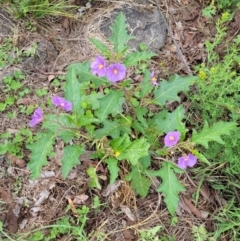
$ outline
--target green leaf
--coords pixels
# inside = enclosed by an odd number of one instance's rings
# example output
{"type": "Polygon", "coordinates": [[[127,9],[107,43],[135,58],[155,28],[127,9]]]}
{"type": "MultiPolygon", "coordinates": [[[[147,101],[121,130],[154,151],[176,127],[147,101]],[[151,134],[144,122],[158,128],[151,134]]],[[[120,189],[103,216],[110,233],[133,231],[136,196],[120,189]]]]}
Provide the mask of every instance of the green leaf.
{"type": "Polygon", "coordinates": [[[199,151],[195,149],[191,151],[193,155],[194,155],[202,162],[210,166],[211,164],[208,160],[203,154],[198,152],[199,151]]]}
{"type": "Polygon", "coordinates": [[[2,112],[6,109],[7,105],[5,102],[0,102],[0,111],[2,112]]]}
{"type": "MultiPolygon", "coordinates": [[[[185,189],[183,185],[179,182],[174,172],[175,169],[175,172],[177,167],[172,163],[170,162],[163,162],[162,164],[162,168],[158,171],[155,173],[162,178],[162,183],[157,189],[158,192],[163,192],[165,196],[164,198],[164,202],[166,203],[168,210],[172,216],[174,214],[177,208],[179,200],[179,195],[178,197],[179,192],[184,191],[185,191],[185,189]]],[[[179,167],[177,171],[179,174],[179,167]]]]}
{"type": "MultiPolygon", "coordinates": [[[[104,77],[101,77],[101,78],[97,76],[92,74],[90,71],[90,63],[88,62],[84,62],[86,63],[79,63],[71,64],[68,68],[68,72],[71,72],[71,77],[75,78],[75,79],[79,80],[80,83],[91,81],[94,83],[96,88],[97,88],[102,85],[107,86],[109,86],[110,82],[104,77]]],[[[73,86],[72,86],[73,88],[75,87],[73,86]]]]}
{"type": "Polygon", "coordinates": [[[39,177],[41,171],[43,166],[47,165],[47,156],[51,153],[53,146],[54,140],[55,142],[56,135],[50,132],[46,133],[40,133],[38,134],[39,138],[36,142],[26,146],[30,151],[31,149],[30,161],[28,164],[28,168],[30,169],[31,173],[31,178],[36,179],[39,177]]]}
{"type": "Polygon", "coordinates": [[[148,109],[144,107],[137,107],[136,109],[135,107],[135,112],[137,116],[138,121],[141,123],[144,128],[148,128],[148,124],[146,118],[144,118],[144,114],[145,116],[148,112],[148,109]]]}
{"type": "Polygon", "coordinates": [[[117,158],[119,160],[128,160],[132,165],[136,165],[141,157],[148,156],[149,154],[148,152],[150,145],[146,140],[145,138],[139,138],[141,139],[134,140],[127,148],[123,150],[117,158]]]}
{"type": "Polygon", "coordinates": [[[64,147],[64,153],[62,161],[62,173],[63,179],[66,179],[67,176],[74,166],[80,163],[80,159],[79,158],[81,154],[85,153],[85,150],[83,146],[73,145],[68,146],[64,147]]]}
{"type": "Polygon", "coordinates": [[[151,184],[151,183],[150,179],[145,176],[142,172],[143,170],[141,166],[139,165],[135,165],[137,166],[132,166],[132,168],[131,172],[127,174],[125,178],[126,178],[127,181],[131,181],[131,186],[136,192],[138,194],[142,197],[146,197],[151,184]]]}
{"type": "Polygon", "coordinates": [[[193,133],[191,140],[194,144],[199,144],[205,147],[206,148],[208,148],[208,143],[209,141],[213,141],[217,142],[221,144],[224,144],[224,142],[221,138],[221,135],[226,134],[226,135],[230,135],[230,131],[234,130],[236,127],[236,123],[234,122],[222,122],[214,123],[212,127],[209,127],[207,122],[206,121],[204,127],[198,134],[195,130],[193,133]]]}
{"type": "Polygon", "coordinates": [[[150,155],[142,157],[139,159],[139,164],[141,165],[143,170],[145,171],[149,166],[150,168],[151,163],[151,159],[150,155]]]}
{"type": "Polygon", "coordinates": [[[81,85],[79,82],[77,77],[78,71],[73,64],[68,67],[68,71],[66,77],[65,93],[65,97],[67,100],[72,102],[72,111],[78,113],[80,113],[82,109],[80,104],[81,102],[81,97],[80,93],[81,85]]]}
{"type": "Polygon", "coordinates": [[[90,179],[89,186],[91,187],[95,187],[99,189],[101,189],[101,186],[98,180],[97,174],[96,173],[96,169],[92,166],[90,166],[87,170],[87,174],[89,175],[90,179]]]}
{"type": "Polygon", "coordinates": [[[141,52],[135,51],[137,52],[131,53],[128,54],[123,62],[124,63],[126,67],[135,66],[137,66],[138,65],[140,61],[146,61],[150,59],[154,56],[158,56],[154,53],[149,51],[145,51],[141,52]]]}
{"type": "Polygon", "coordinates": [[[119,162],[114,158],[111,157],[105,160],[106,164],[107,162],[109,173],[110,171],[110,184],[114,183],[116,180],[117,179],[119,170],[120,170],[117,163],[119,162]]]}
{"type": "Polygon", "coordinates": [[[142,82],[139,84],[140,88],[140,97],[143,98],[149,94],[153,88],[153,87],[152,83],[150,79],[151,74],[149,70],[147,68],[144,72],[144,76],[142,82]]]}
{"type": "Polygon", "coordinates": [[[124,134],[124,135],[118,138],[114,139],[110,142],[110,146],[115,152],[120,154],[121,153],[128,147],[131,145],[130,137],[125,133],[124,134]]]}
{"type": "Polygon", "coordinates": [[[82,96],[82,101],[86,102],[89,106],[90,104],[92,108],[90,109],[94,110],[98,109],[100,105],[99,99],[103,98],[105,96],[100,92],[96,93],[91,93],[90,95],[82,96]]]}
{"type": "Polygon", "coordinates": [[[166,133],[170,131],[179,130],[181,126],[181,122],[185,117],[184,115],[185,111],[183,105],[179,105],[174,111],[170,113],[168,112],[160,112],[154,116],[154,120],[158,129],[160,132],[160,133],[164,132],[166,133]]]}
{"type": "Polygon", "coordinates": [[[48,115],[46,116],[42,126],[52,132],[56,132],[56,136],[61,137],[65,143],[71,140],[75,135],[77,130],[73,128],[76,126],[71,122],[70,116],[66,114],[62,114],[58,116],[56,115],[48,115]]]}
{"type": "Polygon", "coordinates": [[[118,138],[121,134],[121,133],[125,133],[130,134],[131,132],[131,120],[122,118],[123,119],[116,119],[113,121],[105,120],[101,123],[105,126],[102,128],[100,128],[95,131],[95,138],[98,139],[99,139],[105,136],[110,136],[114,139],[118,138]]]}
{"type": "Polygon", "coordinates": [[[3,155],[7,153],[8,149],[8,143],[7,139],[4,143],[0,143],[0,155],[3,155]]]}
{"type": "Polygon", "coordinates": [[[163,80],[159,85],[157,89],[154,91],[154,95],[155,99],[152,101],[156,104],[163,106],[165,105],[166,101],[171,101],[169,100],[176,101],[180,101],[180,99],[178,95],[179,92],[184,91],[188,91],[190,84],[191,86],[198,77],[192,76],[188,76],[182,77],[176,74],[176,75],[173,76],[170,81],[163,80]]]}
{"type": "Polygon", "coordinates": [[[98,110],[96,112],[97,117],[101,120],[103,120],[107,119],[108,115],[111,114],[112,114],[113,117],[122,112],[123,111],[122,106],[125,100],[123,96],[123,92],[122,91],[110,90],[109,94],[99,100],[100,104],[100,106],[98,110]]]}
{"type": "Polygon", "coordinates": [[[109,49],[108,51],[108,47],[100,41],[96,39],[92,38],[90,38],[90,42],[94,44],[97,49],[101,51],[100,52],[104,55],[108,57],[111,55],[109,49]]]}
{"type": "Polygon", "coordinates": [[[108,39],[113,43],[114,47],[114,51],[117,53],[121,53],[126,50],[127,46],[126,45],[129,40],[133,38],[127,33],[127,27],[125,21],[125,17],[121,11],[115,20],[114,23],[115,24],[111,27],[112,31],[112,36],[108,39]]]}

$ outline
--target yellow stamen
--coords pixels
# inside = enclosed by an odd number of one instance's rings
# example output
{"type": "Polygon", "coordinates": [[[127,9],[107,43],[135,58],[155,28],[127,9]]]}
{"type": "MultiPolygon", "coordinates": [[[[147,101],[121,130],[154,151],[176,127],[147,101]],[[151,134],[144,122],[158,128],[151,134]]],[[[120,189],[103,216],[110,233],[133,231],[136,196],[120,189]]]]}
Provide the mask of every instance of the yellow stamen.
{"type": "Polygon", "coordinates": [[[169,137],[172,142],[174,140],[174,136],[171,136],[169,137]]]}
{"type": "Polygon", "coordinates": [[[119,72],[115,69],[113,70],[114,74],[117,74],[119,72]]]}
{"type": "Polygon", "coordinates": [[[121,153],[118,151],[115,152],[115,157],[118,157],[121,153]]]}
{"type": "Polygon", "coordinates": [[[99,66],[99,69],[102,69],[104,67],[101,63],[99,66]]]}
{"type": "Polygon", "coordinates": [[[155,77],[152,77],[151,81],[154,82],[157,80],[155,77]]]}

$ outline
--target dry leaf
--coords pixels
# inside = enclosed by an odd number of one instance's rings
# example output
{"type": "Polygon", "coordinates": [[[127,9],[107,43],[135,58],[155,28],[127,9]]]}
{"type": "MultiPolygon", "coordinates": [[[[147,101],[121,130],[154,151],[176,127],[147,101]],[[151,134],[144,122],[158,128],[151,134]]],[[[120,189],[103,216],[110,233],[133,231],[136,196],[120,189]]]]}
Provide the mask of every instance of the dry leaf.
{"type": "Polygon", "coordinates": [[[200,212],[201,214],[204,219],[208,218],[209,214],[209,212],[202,210],[200,210],[200,212]]]}
{"type": "Polygon", "coordinates": [[[124,239],[126,241],[130,241],[135,240],[135,236],[130,232],[131,231],[127,229],[123,231],[124,239]]]}
{"type": "Polygon", "coordinates": [[[85,202],[89,197],[89,196],[84,194],[80,194],[80,195],[75,196],[73,200],[73,204],[81,204],[85,202]]]}
{"type": "Polygon", "coordinates": [[[202,218],[202,216],[200,212],[192,203],[186,196],[183,196],[183,199],[185,203],[191,211],[191,212],[197,216],[198,218],[202,218]]]}
{"type": "Polygon", "coordinates": [[[38,206],[49,197],[50,193],[49,191],[45,190],[43,191],[38,195],[40,195],[39,199],[34,203],[35,208],[36,207],[38,206]]]}
{"type": "Polygon", "coordinates": [[[132,221],[135,221],[136,217],[135,219],[135,216],[127,206],[121,205],[120,207],[123,213],[124,212],[128,218],[132,221]]]}
{"type": "Polygon", "coordinates": [[[14,213],[13,210],[14,204],[13,204],[11,205],[10,205],[7,215],[8,229],[10,233],[16,233],[18,229],[17,218],[14,213]]]}
{"type": "Polygon", "coordinates": [[[17,165],[18,167],[22,168],[26,166],[26,162],[23,160],[17,157],[12,155],[9,153],[7,153],[6,157],[8,157],[6,158],[12,162],[12,163],[17,165]]]}
{"type": "Polygon", "coordinates": [[[74,204],[70,197],[68,197],[70,196],[66,197],[68,201],[71,211],[75,214],[79,214],[78,213],[75,206],[74,205],[74,204]]]}
{"type": "Polygon", "coordinates": [[[124,181],[118,180],[119,181],[115,181],[113,184],[109,184],[105,190],[103,190],[102,195],[102,196],[106,197],[110,195],[108,194],[114,193],[120,186],[124,181]]]}
{"type": "Polygon", "coordinates": [[[200,192],[203,197],[207,200],[211,199],[210,198],[210,192],[208,188],[205,184],[203,184],[200,189],[200,192]]]}
{"type": "Polygon", "coordinates": [[[48,75],[48,82],[50,83],[55,77],[55,75],[51,74],[52,75],[48,75]]]}
{"type": "Polygon", "coordinates": [[[17,104],[21,105],[19,104],[25,105],[29,105],[31,103],[31,99],[26,97],[27,98],[23,98],[17,101],[17,104]]]}

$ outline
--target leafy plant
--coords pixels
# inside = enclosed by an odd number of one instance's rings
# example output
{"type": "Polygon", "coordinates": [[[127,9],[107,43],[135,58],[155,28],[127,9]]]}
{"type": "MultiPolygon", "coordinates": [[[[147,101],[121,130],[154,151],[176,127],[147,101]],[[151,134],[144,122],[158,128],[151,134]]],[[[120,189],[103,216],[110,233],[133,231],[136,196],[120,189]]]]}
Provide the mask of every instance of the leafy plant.
{"type": "Polygon", "coordinates": [[[194,234],[195,241],[203,241],[207,240],[208,237],[206,229],[202,225],[198,227],[194,225],[193,224],[192,230],[193,236],[194,234]]]}
{"type": "Polygon", "coordinates": [[[31,231],[31,233],[27,233],[22,235],[17,235],[16,239],[13,239],[7,235],[8,234],[4,232],[2,228],[2,224],[0,221],[0,236],[2,233],[3,237],[1,238],[5,237],[9,239],[0,239],[3,240],[28,241],[47,241],[58,240],[63,235],[67,235],[71,237],[75,240],[78,240],[85,241],[89,240],[86,234],[85,235],[84,227],[86,226],[87,218],[87,217],[89,213],[89,208],[85,206],[81,206],[83,207],[76,209],[76,214],[74,215],[78,216],[74,219],[69,216],[66,216],[60,219],[55,223],[51,225],[45,226],[41,228],[34,230],[31,231]]]}
{"type": "MultiPolygon", "coordinates": [[[[95,148],[94,158],[107,165],[110,175],[109,183],[114,183],[118,177],[118,173],[121,168],[121,163],[127,162],[129,168],[124,178],[129,181],[136,193],[143,197],[147,196],[151,181],[151,177],[156,176],[162,179],[160,186],[156,187],[156,191],[163,193],[165,202],[171,215],[175,213],[179,199],[178,194],[186,189],[178,178],[178,174],[184,173],[183,169],[177,166],[171,159],[172,154],[183,157],[180,159],[188,161],[188,166],[193,166],[197,158],[192,155],[196,155],[200,161],[208,163],[205,157],[197,150],[198,144],[207,147],[208,142],[217,141],[222,143],[221,136],[236,128],[236,122],[227,123],[221,122],[210,126],[206,123],[202,130],[195,131],[186,138],[188,130],[184,122],[185,111],[181,103],[174,111],[170,112],[165,108],[167,101],[175,101],[180,102],[179,93],[188,91],[190,86],[195,83],[198,77],[174,75],[169,81],[163,79],[159,85],[154,78],[154,84],[151,79],[153,75],[147,68],[142,72],[143,81],[137,85],[130,79],[126,79],[126,69],[135,67],[146,62],[156,54],[145,50],[128,53],[127,41],[131,38],[127,33],[124,14],[120,13],[116,19],[112,28],[113,34],[109,39],[113,45],[113,50],[109,49],[96,39],[90,40],[105,57],[98,56],[93,63],[86,62],[72,64],[68,68],[64,90],[65,98],[55,96],[51,101],[58,110],[53,114],[43,114],[40,107],[35,111],[31,121],[33,126],[41,122],[43,131],[38,133],[34,142],[26,147],[31,151],[30,160],[28,166],[31,171],[31,177],[36,179],[40,175],[42,167],[48,164],[47,160],[53,153],[53,148],[56,138],[60,138],[65,142],[62,170],[63,178],[66,178],[73,167],[80,163],[79,156],[89,148],[95,148]],[[152,170],[151,162],[154,157],[162,160],[159,164],[158,170],[152,170]],[[148,108],[150,105],[155,107],[153,112],[148,108]],[[164,137],[164,145],[160,139],[164,137]],[[99,92],[99,86],[103,91],[99,92]],[[187,160],[193,156],[193,160],[187,160]],[[184,155],[191,152],[191,155],[184,155]],[[173,141],[173,145],[168,145],[173,141]]],[[[97,167],[90,166],[87,171],[90,178],[90,187],[102,188],[98,178],[97,167]]]]}
{"type": "Polygon", "coordinates": [[[157,226],[148,230],[142,230],[140,231],[141,239],[143,241],[158,241],[159,239],[159,235],[156,234],[161,230],[162,227],[161,226],[157,226]]]}
{"type": "MultiPolygon", "coordinates": [[[[200,77],[197,81],[198,91],[194,93],[194,97],[191,93],[189,96],[192,101],[191,111],[202,120],[196,128],[201,130],[201,135],[204,135],[204,130],[209,129],[208,124],[209,124],[212,132],[224,131],[221,126],[221,120],[225,120],[229,123],[224,123],[225,129],[232,125],[230,124],[235,122],[239,123],[240,115],[239,117],[240,84],[239,64],[240,62],[239,54],[240,48],[240,35],[236,36],[232,41],[224,45],[227,32],[227,23],[231,20],[232,16],[228,12],[224,12],[216,23],[216,27],[217,33],[212,41],[206,41],[206,48],[208,57],[206,62],[196,67],[200,77]],[[203,123],[207,121],[208,125],[205,124],[202,130],[203,123]]],[[[208,148],[201,150],[206,158],[212,164],[207,168],[199,171],[196,175],[204,177],[210,183],[211,187],[219,191],[227,202],[227,206],[225,207],[216,214],[217,231],[213,236],[214,241],[227,231],[232,240],[239,240],[238,236],[239,230],[236,231],[235,224],[238,223],[238,215],[236,215],[238,208],[238,202],[235,196],[236,189],[238,189],[240,185],[237,177],[240,171],[239,164],[239,145],[240,141],[239,134],[239,127],[234,131],[230,131],[228,136],[224,136],[219,139],[216,137],[214,138],[215,142],[206,143],[202,142],[203,147],[208,148]],[[217,178],[209,178],[214,176],[217,178]]],[[[197,135],[194,130],[192,137],[193,141],[197,135]]],[[[225,2],[219,0],[219,4],[225,2]]],[[[228,1],[229,5],[232,2],[228,1]]]]}

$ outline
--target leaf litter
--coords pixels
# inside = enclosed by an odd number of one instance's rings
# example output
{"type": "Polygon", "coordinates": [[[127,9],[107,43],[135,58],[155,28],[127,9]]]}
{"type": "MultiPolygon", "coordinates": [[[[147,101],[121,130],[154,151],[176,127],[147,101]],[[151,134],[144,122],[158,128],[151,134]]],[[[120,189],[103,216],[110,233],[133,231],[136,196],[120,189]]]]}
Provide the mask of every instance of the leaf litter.
{"type": "MultiPolygon", "coordinates": [[[[57,155],[42,172],[38,181],[29,181],[29,174],[26,170],[24,160],[13,156],[7,157],[12,161],[8,174],[14,181],[19,176],[23,185],[17,196],[11,197],[2,187],[6,188],[10,194],[14,192],[13,185],[13,181],[2,181],[0,191],[2,200],[8,203],[6,224],[8,225],[9,232],[13,233],[17,231],[19,225],[25,232],[30,230],[27,224],[34,223],[41,225],[46,225],[52,222],[56,217],[63,216],[68,203],[71,207],[72,212],[76,212],[75,204],[80,205],[89,200],[91,202],[92,198],[86,187],[89,178],[84,175],[87,166],[97,166],[96,162],[88,156],[81,166],[77,166],[70,174],[68,178],[64,182],[59,174],[60,173],[58,160],[61,159],[63,145],[61,142],[54,145],[57,155]],[[14,209],[15,201],[20,206],[18,215],[14,215],[14,209]]],[[[95,229],[104,220],[109,217],[109,222],[103,227],[103,231],[120,230],[128,226],[132,222],[136,221],[136,217],[131,210],[134,210],[135,206],[130,200],[127,200],[125,196],[129,195],[128,188],[121,188],[121,183],[115,183],[106,187],[106,194],[96,192],[103,202],[108,202],[115,208],[120,208],[125,215],[124,217],[118,215],[112,212],[110,207],[107,212],[101,212],[96,219],[99,223],[95,223],[95,229]]],[[[180,12],[175,16],[179,24],[171,26],[175,32],[176,39],[186,55],[190,64],[195,64],[200,60],[204,60],[206,57],[202,43],[206,40],[206,34],[200,30],[203,28],[197,24],[196,17],[186,18],[189,13],[189,9],[183,8],[183,12],[180,12]],[[191,24],[191,28],[186,27],[191,24]]],[[[80,38],[84,36],[84,31],[80,33],[72,30],[69,37],[77,39],[71,43],[67,40],[63,40],[64,35],[56,37],[55,44],[62,50],[54,66],[62,71],[64,67],[74,61],[81,61],[95,55],[91,48],[87,43],[86,39],[81,42],[80,38]],[[63,51],[65,45],[70,49],[67,53],[63,51]],[[77,40],[79,45],[75,48],[77,40]]],[[[213,193],[202,186],[200,192],[203,198],[199,200],[197,207],[192,204],[191,200],[185,197],[179,203],[180,208],[185,205],[184,209],[179,216],[182,226],[188,226],[188,222],[184,221],[186,218],[193,223],[196,221],[189,214],[193,214],[200,218],[206,219],[212,208],[209,203],[213,195],[215,200],[220,206],[224,206],[226,202],[217,192],[213,193]],[[202,211],[199,207],[205,206],[207,211],[202,211]]],[[[160,59],[165,69],[162,68],[159,74],[163,78],[169,74],[178,72],[185,73],[180,62],[175,56],[176,49],[168,37],[166,45],[163,49],[160,59]]],[[[182,229],[178,227],[171,227],[168,223],[168,219],[164,204],[161,202],[160,208],[149,222],[145,223],[147,228],[153,226],[157,223],[164,226],[169,233],[176,234],[182,229]]],[[[138,211],[142,213],[142,218],[147,219],[155,209],[150,205],[157,204],[156,196],[150,194],[149,197],[143,198],[138,211]],[[143,204],[150,202],[147,206],[143,204]]],[[[178,3],[168,1],[172,8],[182,7],[186,5],[196,12],[202,11],[197,1],[193,1],[189,7],[189,1],[178,1],[178,3]]],[[[23,117],[20,123],[12,121],[8,123],[4,122],[4,128],[15,130],[16,126],[20,126],[28,121],[23,117]]],[[[127,228],[122,233],[118,234],[119,237],[123,236],[123,240],[134,240],[134,236],[127,228]]],[[[190,240],[187,232],[179,236],[179,240],[190,240]]],[[[106,176],[106,170],[103,165],[98,165],[98,171],[102,173],[106,176]]],[[[50,73],[45,79],[50,84],[55,75],[50,73]]],[[[33,78],[29,75],[30,84],[42,87],[41,83],[31,82],[33,78]]],[[[30,99],[24,99],[17,104],[27,105],[30,99]]],[[[54,31],[58,30],[59,26],[53,25],[54,31]]],[[[33,36],[26,41],[33,42],[33,36]]],[[[37,71],[36,76],[41,75],[41,71],[37,71]]],[[[209,29],[212,27],[206,25],[203,27],[209,29]]],[[[69,23],[64,26],[70,29],[69,23]]],[[[106,184],[104,177],[101,183],[106,184]]],[[[41,103],[40,99],[34,101],[41,103]]],[[[42,32],[37,38],[41,38],[42,32]]],[[[181,181],[188,183],[185,179],[181,181]]],[[[114,233],[111,237],[115,239],[114,233]]]]}

